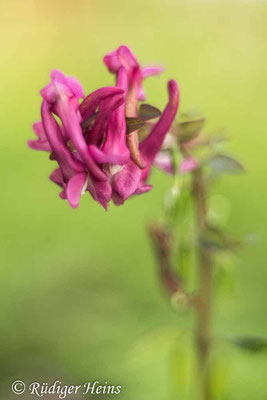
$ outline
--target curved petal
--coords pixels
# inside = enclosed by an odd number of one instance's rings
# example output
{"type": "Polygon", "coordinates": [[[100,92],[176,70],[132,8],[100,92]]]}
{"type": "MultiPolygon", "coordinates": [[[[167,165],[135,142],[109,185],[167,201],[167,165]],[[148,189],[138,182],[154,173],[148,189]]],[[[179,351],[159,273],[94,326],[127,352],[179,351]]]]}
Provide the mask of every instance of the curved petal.
{"type": "Polygon", "coordinates": [[[118,55],[121,65],[122,66],[126,68],[126,70],[129,70],[135,68],[139,66],[138,62],[135,56],[127,46],[123,45],[118,48],[118,55]]]}
{"type": "Polygon", "coordinates": [[[58,114],[62,122],[65,132],[72,142],[74,146],[79,154],[80,158],[87,168],[89,173],[96,179],[101,180],[107,180],[106,176],[96,164],[92,157],[86,142],[83,135],[79,121],[78,114],[73,107],[69,104],[64,103],[59,107],[58,114]]]}
{"type": "Polygon", "coordinates": [[[43,125],[41,121],[37,121],[39,122],[34,123],[32,127],[34,132],[42,141],[47,140],[45,133],[45,131],[43,125]]]}
{"type": "MultiPolygon", "coordinates": [[[[125,102],[121,106],[116,108],[112,113],[109,120],[107,129],[106,138],[101,150],[97,149],[96,146],[90,146],[90,150],[95,160],[99,163],[107,163],[105,162],[113,163],[117,163],[121,165],[126,163],[130,159],[130,155],[129,150],[126,144],[126,133],[125,110],[125,102]]],[[[125,68],[120,68],[117,78],[117,87],[122,88],[126,93],[128,87],[127,76],[125,68]]]]}
{"type": "Polygon", "coordinates": [[[105,56],[103,60],[110,72],[116,73],[121,67],[125,67],[128,70],[132,68],[138,67],[138,63],[136,58],[129,48],[127,46],[123,45],[116,50],[109,53],[105,56]]]}
{"type": "Polygon", "coordinates": [[[51,148],[48,142],[46,141],[42,141],[39,139],[37,140],[28,140],[28,142],[27,143],[30,148],[38,151],[42,151],[51,152],[51,148]]]}
{"type": "Polygon", "coordinates": [[[165,137],[169,130],[174,119],[176,115],[179,103],[179,91],[178,84],[173,80],[168,82],[169,100],[167,105],[158,122],[156,123],[151,132],[146,139],[142,142],[140,146],[140,150],[141,154],[147,163],[151,165],[156,155],[160,150],[165,137]]]}
{"type": "Polygon", "coordinates": [[[87,144],[94,145],[96,145],[100,143],[104,135],[105,129],[106,127],[112,112],[114,111],[124,103],[124,96],[120,95],[117,95],[112,97],[109,101],[105,101],[105,103],[101,108],[90,131],[89,131],[87,139],[87,144]]]}
{"type": "Polygon", "coordinates": [[[136,195],[138,195],[146,193],[152,190],[153,188],[153,186],[151,185],[145,185],[138,187],[134,193],[136,195]]]}
{"type": "Polygon", "coordinates": [[[62,173],[60,169],[61,168],[58,168],[52,172],[49,178],[50,178],[51,181],[55,183],[59,186],[63,187],[64,185],[64,183],[62,173]]]}
{"type": "Polygon", "coordinates": [[[52,114],[51,110],[51,106],[44,100],[42,104],[41,111],[43,125],[45,132],[47,138],[53,152],[58,163],[60,167],[65,181],[67,181],[76,173],[84,171],[84,167],[81,162],[76,159],[66,145],[60,130],[56,121],[52,114]]]}
{"type": "Polygon", "coordinates": [[[82,173],[74,175],[69,181],[66,186],[65,190],[65,194],[72,208],[77,208],[79,205],[79,201],[82,194],[86,188],[87,184],[87,180],[88,174],[84,172],[82,172],[82,173]]]}
{"type": "Polygon", "coordinates": [[[139,185],[141,175],[141,171],[131,159],[127,164],[123,166],[121,170],[113,176],[112,184],[113,192],[113,199],[116,205],[121,204],[133,194],[137,189],[139,185]]]}
{"type": "Polygon", "coordinates": [[[76,78],[72,77],[68,77],[64,75],[65,74],[58,70],[52,70],[50,77],[51,77],[51,83],[46,86],[45,88],[41,90],[41,94],[44,99],[51,105],[55,103],[59,98],[64,97],[64,98],[75,97],[78,99],[84,97],[83,89],[80,83],[76,78]]]}
{"type": "Polygon", "coordinates": [[[108,98],[109,97],[119,94],[123,94],[123,89],[116,87],[103,87],[93,92],[87,96],[79,106],[79,109],[82,119],[86,119],[87,118],[95,112],[100,102],[101,101],[108,98]]]}
{"type": "Polygon", "coordinates": [[[142,68],[142,75],[144,79],[148,77],[157,75],[161,74],[164,70],[165,68],[162,66],[147,66],[142,68]]]}
{"type": "Polygon", "coordinates": [[[110,184],[108,181],[102,182],[93,180],[89,178],[88,181],[87,185],[87,189],[90,193],[94,200],[104,207],[104,208],[107,212],[108,205],[112,195],[112,189],[110,184]]]}
{"type": "Polygon", "coordinates": [[[90,145],[89,148],[91,154],[95,161],[99,164],[104,164],[108,163],[122,165],[126,164],[129,160],[129,155],[127,154],[120,154],[119,151],[112,153],[105,152],[101,150],[96,146],[94,145],[90,145]]]}

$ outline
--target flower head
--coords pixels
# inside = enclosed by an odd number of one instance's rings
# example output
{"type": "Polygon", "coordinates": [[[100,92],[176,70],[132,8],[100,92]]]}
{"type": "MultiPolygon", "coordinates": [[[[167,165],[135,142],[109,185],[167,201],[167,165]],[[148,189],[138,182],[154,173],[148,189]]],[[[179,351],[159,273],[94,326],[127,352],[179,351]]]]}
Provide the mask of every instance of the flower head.
{"type": "Polygon", "coordinates": [[[106,55],[104,61],[110,72],[116,74],[116,86],[98,89],[84,98],[83,88],[76,78],[66,76],[58,70],[53,70],[51,74],[51,81],[41,92],[43,99],[41,109],[42,121],[34,124],[33,128],[38,138],[28,142],[29,148],[50,152],[50,159],[55,160],[58,165],[49,178],[62,188],[60,197],[67,200],[73,208],[78,207],[81,194],[89,191],[92,197],[106,209],[111,199],[118,205],[123,204],[131,195],[144,193],[151,190],[152,186],[147,184],[147,180],[152,164],[161,148],[164,139],[175,117],[179,102],[179,90],[176,81],[170,81],[168,85],[169,99],[164,111],[156,124],[153,125],[150,133],[144,141],[139,144],[138,130],[127,134],[126,119],[137,116],[138,102],[144,98],[142,83],[147,76],[158,74],[163,68],[151,67],[141,68],[132,52],[126,46],[122,46],[118,49],[106,55]]]}

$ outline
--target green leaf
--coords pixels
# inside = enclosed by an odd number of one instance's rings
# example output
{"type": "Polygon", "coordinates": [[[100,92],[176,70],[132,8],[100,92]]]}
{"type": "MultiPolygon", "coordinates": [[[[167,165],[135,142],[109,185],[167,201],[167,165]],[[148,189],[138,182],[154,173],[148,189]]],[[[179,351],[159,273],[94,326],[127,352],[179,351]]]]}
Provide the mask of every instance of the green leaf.
{"type": "Polygon", "coordinates": [[[222,400],[228,398],[227,395],[229,391],[230,385],[230,379],[232,364],[232,355],[227,352],[226,349],[221,348],[221,349],[216,348],[211,355],[210,361],[210,368],[209,366],[210,374],[210,383],[211,397],[215,399],[220,399],[222,400]]]}
{"type": "Polygon", "coordinates": [[[240,162],[229,156],[224,154],[216,154],[208,159],[206,162],[216,173],[231,173],[229,174],[244,172],[244,168],[240,162]]]}
{"type": "Polygon", "coordinates": [[[139,118],[131,117],[126,117],[127,134],[131,134],[130,133],[135,131],[141,128],[145,123],[145,121],[139,118]]]}
{"type": "Polygon", "coordinates": [[[176,342],[180,342],[183,337],[187,338],[188,334],[183,330],[177,330],[177,328],[171,327],[161,327],[153,330],[145,334],[138,339],[130,351],[129,356],[129,362],[132,366],[136,366],[138,368],[146,364],[148,364],[153,360],[157,360],[158,358],[162,358],[162,354],[169,354],[170,349],[174,346],[176,342]]]}
{"type": "Polygon", "coordinates": [[[156,118],[157,118],[161,115],[161,111],[157,108],[148,104],[142,104],[139,109],[138,116],[141,119],[146,121],[149,120],[156,118]]]}
{"type": "Polygon", "coordinates": [[[178,135],[179,140],[181,143],[190,141],[197,137],[199,134],[206,120],[206,118],[198,112],[192,111],[193,112],[182,113],[178,121],[178,135]]]}
{"type": "Polygon", "coordinates": [[[96,112],[93,114],[88,118],[84,120],[81,124],[82,131],[85,132],[89,130],[92,126],[95,120],[97,115],[98,115],[98,112],[96,112]]]}
{"type": "Polygon", "coordinates": [[[56,160],[55,155],[52,151],[49,156],[49,159],[53,161],[55,161],[56,160]]]}
{"type": "Polygon", "coordinates": [[[203,117],[202,119],[198,119],[194,121],[189,121],[181,123],[178,123],[179,135],[179,141],[183,143],[186,142],[190,141],[196,138],[199,134],[204,124],[205,120],[203,117]]]}
{"type": "Polygon", "coordinates": [[[216,251],[232,250],[233,251],[239,248],[243,243],[243,241],[238,238],[233,237],[228,234],[224,232],[220,229],[216,227],[211,226],[207,226],[205,231],[202,235],[201,240],[202,245],[211,250],[216,251]]]}
{"type": "Polygon", "coordinates": [[[177,343],[170,352],[170,377],[171,387],[174,395],[170,398],[175,398],[184,399],[188,398],[189,392],[193,389],[192,382],[196,377],[195,364],[195,360],[191,345],[192,345],[191,341],[185,339],[177,343]]]}
{"type": "Polygon", "coordinates": [[[231,340],[232,343],[241,348],[253,352],[259,352],[267,349],[267,338],[255,336],[256,337],[250,336],[243,336],[245,337],[236,338],[231,340]]]}

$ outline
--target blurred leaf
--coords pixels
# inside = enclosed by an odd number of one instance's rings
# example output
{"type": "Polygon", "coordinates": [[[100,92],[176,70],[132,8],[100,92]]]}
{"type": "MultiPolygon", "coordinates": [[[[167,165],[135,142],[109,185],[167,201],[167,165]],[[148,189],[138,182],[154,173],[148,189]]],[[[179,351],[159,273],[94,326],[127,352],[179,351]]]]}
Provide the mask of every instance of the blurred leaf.
{"type": "Polygon", "coordinates": [[[171,353],[171,361],[170,365],[171,369],[171,373],[170,375],[173,389],[174,393],[174,398],[179,398],[184,399],[188,398],[190,387],[192,387],[192,383],[194,380],[194,358],[193,351],[190,340],[184,340],[177,344],[174,349],[171,353]]]}
{"type": "Polygon", "coordinates": [[[218,144],[227,142],[230,139],[222,133],[212,133],[214,134],[207,139],[210,145],[216,145],[218,144]]]}
{"type": "Polygon", "coordinates": [[[144,120],[140,119],[141,118],[130,117],[126,117],[127,134],[131,134],[130,133],[135,131],[141,128],[145,124],[144,120]]]}
{"type": "Polygon", "coordinates": [[[158,117],[161,115],[161,111],[155,107],[152,106],[148,104],[142,104],[140,107],[138,117],[126,117],[127,134],[128,134],[141,128],[145,125],[145,121],[147,121],[158,117]]]}
{"type": "Polygon", "coordinates": [[[82,131],[85,132],[89,130],[92,126],[98,114],[98,112],[96,112],[93,114],[88,118],[84,120],[81,124],[82,131]]]}
{"type": "Polygon", "coordinates": [[[186,217],[186,211],[188,207],[191,203],[190,202],[190,191],[185,188],[180,189],[178,185],[173,187],[165,193],[164,204],[164,210],[166,214],[170,219],[170,225],[174,225],[179,222],[186,217]]]}
{"type": "MultiPolygon", "coordinates": [[[[234,265],[231,265],[231,261],[225,260],[222,253],[220,253],[220,255],[213,264],[218,265],[218,267],[215,271],[215,283],[218,295],[223,295],[231,293],[234,291],[236,283],[236,278],[235,274],[236,268],[235,270],[234,265]]],[[[235,262],[234,257],[233,260],[232,264],[235,262]]],[[[228,253],[223,253],[228,255],[229,255],[229,251],[228,253]]]]}
{"type": "Polygon", "coordinates": [[[185,242],[184,237],[182,241],[181,239],[179,244],[178,242],[177,258],[177,262],[179,274],[183,280],[184,284],[188,284],[191,275],[191,271],[193,262],[192,257],[193,254],[191,246],[185,242]]]}
{"type": "Polygon", "coordinates": [[[209,158],[206,162],[216,173],[237,173],[244,172],[244,168],[240,162],[229,156],[222,154],[218,154],[209,158]]]}
{"type": "Polygon", "coordinates": [[[210,197],[209,202],[209,207],[207,211],[207,218],[209,225],[218,227],[218,226],[222,227],[225,226],[230,214],[231,204],[229,200],[225,196],[221,195],[215,195],[210,197]]]}
{"type": "Polygon", "coordinates": [[[256,337],[250,336],[243,336],[245,337],[236,338],[231,340],[232,343],[239,347],[256,353],[267,349],[267,338],[255,336],[256,337]]]}
{"type": "Polygon", "coordinates": [[[240,247],[243,243],[241,239],[233,237],[227,234],[220,229],[217,228],[212,226],[207,226],[206,229],[201,238],[201,241],[202,245],[210,249],[211,250],[217,251],[222,250],[231,250],[233,251],[240,247]]]}
{"type": "Polygon", "coordinates": [[[161,115],[161,111],[157,108],[148,104],[142,104],[139,109],[138,116],[141,119],[147,121],[145,120],[150,120],[158,117],[161,115]]]}
{"type": "Polygon", "coordinates": [[[172,346],[177,342],[179,343],[185,335],[185,331],[179,330],[173,327],[166,327],[162,328],[156,329],[144,335],[138,340],[130,351],[128,360],[131,366],[138,368],[143,365],[152,362],[159,357],[162,358],[162,354],[168,354],[172,346]]]}
{"type": "Polygon", "coordinates": [[[226,398],[227,393],[229,389],[229,383],[231,364],[231,356],[223,349],[219,350],[221,351],[216,350],[215,355],[213,352],[211,359],[209,360],[210,364],[210,377],[212,398],[217,399],[221,399],[222,400],[226,398]]]}
{"type": "Polygon", "coordinates": [[[205,122],[206,118],[198,113],[199,112],[192,111],[194,112],[182,113],[178,121],[178,137],[180,142],[182,143],[190,141],[197,137],[201,130],[205,122]]]}
{"type": "Polygon", "coordinates": [[[49,159],[53,161],[55,161],[56,160],[54,152],[51,152],[49,156],[49,159]]]}
{"type": "Polygon", "coordinates": [[[139,140],[142,141],[147,137],[151,130],[154,125],[154,123],[148,122],[146,122],[142,127],[141,125],[141,129],[140,127],[138,131],[139,140]]]}

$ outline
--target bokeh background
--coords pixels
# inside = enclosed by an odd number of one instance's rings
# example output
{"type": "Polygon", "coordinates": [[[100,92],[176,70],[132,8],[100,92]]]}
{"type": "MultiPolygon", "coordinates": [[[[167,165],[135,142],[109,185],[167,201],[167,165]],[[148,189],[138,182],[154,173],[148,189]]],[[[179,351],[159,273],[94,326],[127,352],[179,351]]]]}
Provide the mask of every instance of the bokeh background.
{"type": "MultiPolygon", "coordinates": [[[[125,400],[142,399],[184,399],[183,379],[187,379],[184,364],[179,373],[179,360],[184,360],[184,354],[172,350],[179,341],[179,331],[188,324],[184,315],[171,308],[158,283],[154,261],[144,227],[147,220],[155,218],[160,214],[164,190],[170,185],[170,178],[155,170],[151,178],[155,188],[151,193],[132,199],[119,209],[112,205],[107,213],[87,195],[83,197],[79,209],[73,210],[58,197],[58,188],[48,181],[48,175],[54,167],[46,154],[29,151],[25,142],[33,136],[30,124],[39,119],[41,99],[38,91],[48,82],[50,70],[55,67],[79,79],[87,92],[113,83],[113,76],[108,74],[101,60],[104,54],[122,44],[129,45],[143,64],[152,62],[166,65],[166,71],[161,77],[147,80],[145,87],[150,103],[162,108],[166,100],[166,80],[176,77],[181,87],[181,111],[195,106],[208,117],[207,130],[224,129],[231,140],[228,149],[246,165],[246,176],[224,178],[216,188],[215,195],[226,195],[230,205],[229,230],[242,234],[253,233],[257,239],[253,245],[243,249],[236,261],[233,290],[218,296],[215,313],[214,331],[218,335],[237,335],[242,334],[267,335],[267,303],[266,286],[267,232],[266,191],[267,114],[266,109],[267,87],[267,5],[266,1],[136,0],[93,1],[89,0],[0,0],[1,76],[1,105],[0,109],[1,143],[0,169],[2,173],[0,202],[1,222],[0,358],[1,398],[15,398],[10,389],[11,381],[20,378],[29,383],[35,380],[52,383],[56,378],[66,383],[81,383],[94,380],[123,385],[119,397],[125,400]],[[178,367],[172,368],[173,356],[178,359],[178,367]]],[[[225,365],[217,384],[222,383],[229,366],[229,393],[222,399],[263,400],[267,394],[267,355],[263,353],[252,355],[248,352],[222,350],[225,365]]]]}

